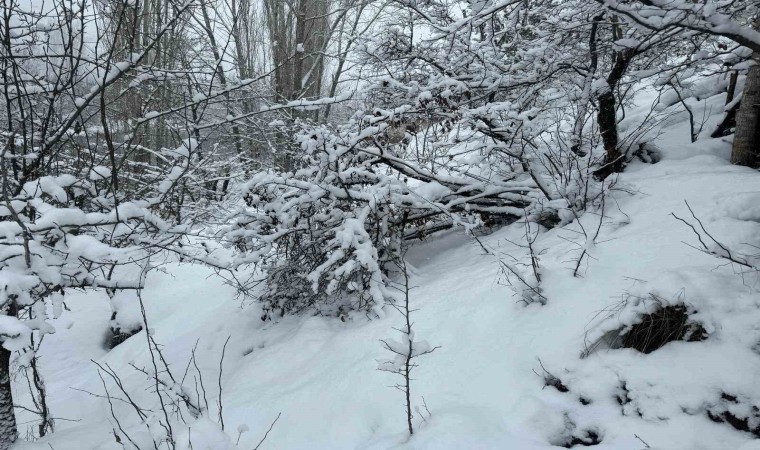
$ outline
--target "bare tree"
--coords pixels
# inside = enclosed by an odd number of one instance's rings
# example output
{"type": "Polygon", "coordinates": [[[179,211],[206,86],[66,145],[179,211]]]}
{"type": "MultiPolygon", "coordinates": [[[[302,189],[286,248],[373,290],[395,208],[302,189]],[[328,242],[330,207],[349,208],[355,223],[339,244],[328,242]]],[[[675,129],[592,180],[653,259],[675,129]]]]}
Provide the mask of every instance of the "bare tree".
{"type": "Polygon", "coordinates": [[[415,310],[410,307],[410,289],[408,268],[402,254],[396,262],[402,281],[396,288],[401,294],[400,303],[392,303],[393,307],[404,317],[404,323],[401,328],[396,328],[402,335],[402,340],[398,341],[390,339],[381,340],[384,348],[396,356],[392,359],[381,361],[378,367],[379,370],[389,372],[401,376],[403,381],[393,386],[404,394],[407,426],[410,436],[414,433],[413,419],[414,419],[411,384],[413,380],[412,375],[413,370],[418,366],[416,362],[417,358],[431,353],[440,347],[431,347],[425,340],[417,340],[413,329],[414,323],[411,319],[411,315],[415,310]]]}

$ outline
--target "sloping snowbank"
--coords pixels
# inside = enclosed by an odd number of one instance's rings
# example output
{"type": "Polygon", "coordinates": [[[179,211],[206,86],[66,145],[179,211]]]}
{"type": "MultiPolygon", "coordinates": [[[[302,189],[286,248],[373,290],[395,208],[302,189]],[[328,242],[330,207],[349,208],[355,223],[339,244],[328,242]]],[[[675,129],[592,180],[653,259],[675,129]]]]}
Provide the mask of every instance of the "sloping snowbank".
{"type": "MultiPolygon", "coordinates": [[[[389,387],[398,381],[391,375],[377,370],[377,360],[388,356],[378,340],[394,336],[402,318],[390,308],[383,319],[355,317],[347,321],[316,317],[290,317],[263,323],[257,305],[244,304],[205,267],[172,265],[150,275],[144,295],[151,329],[176,373],[183,374],[194,347],[209,404],[210,418],[176,433],[182,446],[192,439],[194,450],[232,448],[241,430],[238,448],[253,449],[278,414],[282,413],[261,449],[534,449],[596,437],[602,449],[734,449],[751,442],[753,436],[708,418],[708,410],[722,405],[737,410],[760,404],[760,297],[756,273],[737,274],[739,268],[695,249],[696,236],[670,213],[691,219],[685,200],[717,240],[748,253],[760,240],[760,174],[727,163],[727,143],[710,139],[693,145],[676,144],[675,136],[689,135],[677,126],[661,144],[664,160],[654,165],[634,164],[621,177],[607,201],[600,234],[593,245],[584,239],[579,226],[595,231],[601,217],[591,212],[564,228],[542,231],[534,245],[540,255],[546,306],[522,304],[504,283],[499,258],[525,258],[525,250],[510,243],[520,241],[525,228],[518,223],[475,241],[456,233],[444,234],[414,248],[408,256],[413,270],[412,306],[417,337],[442,347],[419,361],[412,388],[413,401],[421,408],[413,440],[406,439],[402,394],[389,387]],[[702,342],[671,342],[647,355],[632,349],[599,349],[582,359],[582,352],[609,331],[633,324],[657,306],[635,298],[648,299],[653,293],[666,304],[684,304],[708,334],[702,342]],[[216,432],[219,364],[222,347],[229,336],[222,380],[223,415],[228,437],[216,432]],[[560,379],[567,392],[544,385],[544,369],[560,379]],[[577,258],[585,247],[589,255],[573,278],[577,258]]],[[[150,366],[144,330],[108,353],[102,345],[110,313],[104,293],[68,297],[69,312],[56,322],[57,335],[42,345],[42,366],[54,415],[68,420],[58,420],[56,434],[32,444],[18,444],[18,449],[120,449],[112,430],[117,428],[107,401],[102,396],[104,387],[91,359],[118,372],[135,400],[156,406],[148,378],[131,368],[150,366]]],[[[114,412],[137,441],[149,436],[128,406],[114,400],[114,412]]],[[[186,381],[195,390],[197,377],[186,381]]]]}

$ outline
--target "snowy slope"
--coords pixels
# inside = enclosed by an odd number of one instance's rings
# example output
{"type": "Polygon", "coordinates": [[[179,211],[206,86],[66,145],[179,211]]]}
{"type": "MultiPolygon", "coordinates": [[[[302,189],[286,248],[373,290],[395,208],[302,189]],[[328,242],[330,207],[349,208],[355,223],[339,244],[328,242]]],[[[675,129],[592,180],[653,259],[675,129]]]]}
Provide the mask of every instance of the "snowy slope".
{"type": "MultiPolygon", "coordinates": [[[[707,413],[726,394],[738,398],[737,408],[760,403],[760,349],[760,300],[757,277],[691,247],[698,243],[689,228],[670,214],[690,219],[685,200],[717,239],[751,254],[748,244],[760,244],[760,176],[754,171],[727,163],[729,144],[712,139],[684,145],[685,127],[680,122],[658,141],[664,159],[655,165],[631,164],[608,197],[599,237],[593,245],[583,238],[578,223],[542,232],[537,240],[547,305],[523,305],[506,284],[498,261],[509,256],[524,258],[525,250],[515,246],[525,229],[518,223],[475,240],[451,231],[412,248],[408,260],[413,269],[412,303],[417,337],[442,347],[421,359],[412,387],[413,402],[422,408],[413,439],[406,438],[402,394],[390,387],[399,380],[377,369],[377,360],[388,356],[378,340],[394,336],[402,318],[390,308],[381,320],[356,316],[347,321],[317,317],[290,317],[262,323],[258,307],[234,298],[234,292],[204,267],[172,264],[150,275],[144,297],[151,329],[176,373],[183,374],[194,346],[209,403],[211,420],[197,422],[189,433],[195,450],[232,448],[242,424],[250,429],[239,437],[239,449],[254,449],[276,416],[281,413],[261,449],[543,449],[595,434],[601,439],[598,449],[734,449],[752,443],[753,436],[709,419],[707,413]],[[604,333],[636,322],[653,305],[632,302],[653,293],[667,303],[686,303],[709,335],[703,342],[672,342],[647,355],[632,349],[600,349],[581,359],[582,352],[604,333]],[[216,427],[220,353],[229,336],[222,380],[223,415],[229,440],[220,435],[202,445],[200,432],[216,427]],[[568,393],[544,385],[544,369],[560,378],[568,393]],[[576,278],[572,275],[581,247],[589,251],[576,278]]],[[[117,371],[136,401],[156,406],[148,378],[129,367],[150,365],[144,331],[106,352],[102,344],[110,313],[104,293],[72,296],[66,301],[72,310],[56,323],[59,336],[42,344],[42,362],[53,413],[59,418],[56,434],[32,444],[19,443],[17,449],[120,449],[111,430],[117,427],[103,397],[103,385],[90,358],[117,371]]],[[[148,436],[129,407],[115,402],[117,418],[139,440],[148,436]]],[[[585,214],[580,223],[594,231],[600,220],[598,211],[585,214]]]]}

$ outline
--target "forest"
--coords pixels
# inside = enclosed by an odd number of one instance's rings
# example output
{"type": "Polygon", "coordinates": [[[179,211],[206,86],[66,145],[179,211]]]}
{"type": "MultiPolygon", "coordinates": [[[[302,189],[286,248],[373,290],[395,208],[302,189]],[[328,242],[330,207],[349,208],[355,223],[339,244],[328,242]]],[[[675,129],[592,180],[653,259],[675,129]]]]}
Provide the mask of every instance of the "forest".
{"type": "Polygon", "coordinates": [[[0,450],[529,449],[563,448],[760,450],[760,134],[760,2],[743,0],[0,0],[0,450]]]}

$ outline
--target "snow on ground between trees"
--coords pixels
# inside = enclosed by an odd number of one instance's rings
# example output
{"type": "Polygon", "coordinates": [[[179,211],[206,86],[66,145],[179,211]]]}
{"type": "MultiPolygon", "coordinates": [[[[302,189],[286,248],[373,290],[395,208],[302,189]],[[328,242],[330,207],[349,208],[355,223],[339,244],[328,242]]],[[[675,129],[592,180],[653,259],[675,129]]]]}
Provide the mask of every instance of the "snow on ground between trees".
{"type": "MultiPolygon", "coordinates": [[[[757,275],[698,250],[695,234],[670,214],[691,219],[685,201],[716,240],[749,254],[760,241],[760,212],[757,205],[760,179],[755,171],[727,163],[727,144],[711,139],[684,146],[682,122],[656,141],[664,159],[655,165],[632,164],[620,178],[607,200],[600,236],[592,247],[581,240],[578,221],[564,227],[541,231],[534,245],[541,260],[545,305],[523,305],[504,282],[498,259],[511,255],[519,258],[526,251],[509,242],[519,242],[526,229],[520,222],[479,238],[480,242],[452,231],[431,238],[409,251],[415,334],[440,349],[419,362],[412,386],[413,404],[427,404],[431,414],[417,414],[415,437],[407,440],[402,394],[391,388],[394,376],[377,370],[377,361],[387,356],[379,340],[391,338],[403,319],[390,308],[384,318],[368,321],[361,315],[346,320],[316,317],[289,317],[261,323],[259,306],[240,301],[208,268],[172,263],[149,275],[143,295],[151,331],[176,372],[182,373],[194,348],[209,402],[209,418],[216,419],[217,380],[222,345],[231,336],[224,363],[222,399],[226,436],[214,420],[202,419],[174,433],[181,447],[224,449],[255,447],[278,414],[282,413],[261,449],[499,448],[532,449],[595,444],[598,449],[752,449],[753,435],[731,426],[732,416],[752,429],[759,426],[760,414],[751,405],[760,405],[760,298],[757,275]],[[701,327],[701,340],[680,339],[646,353],[630,348],[614,348],[648,315],[667,307],[677,308],[701,327]],[[573,278],[574,262],[584,247],[590,254],[573,278]]],[[[52,414],[58,418],[56,433],[37,442],[16,444],[18,449],[119,449],[107,400],[100,398],[104,387],[90,358],[118,372],[135,398],[151,402],[150,381],[129,366],[149,366],[144,330],[109,352],[103,349],[110,311],[105,292],[67,297],[71,313],[53,321],[60,339],[44,342],[40,353],[52,414]]],[[[136,440],[149,438],[127,407],[115,404],[117,415],[136,440]]],[[[600,217],[592,211],[579,218],[582,225],[595,229],[600,217]]],[[[18,403],[24,404],[26,394],[17,386],[18,403]]],[[[20,412],[19,423],[33,419],[20,412]]]]}

